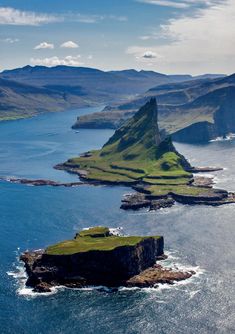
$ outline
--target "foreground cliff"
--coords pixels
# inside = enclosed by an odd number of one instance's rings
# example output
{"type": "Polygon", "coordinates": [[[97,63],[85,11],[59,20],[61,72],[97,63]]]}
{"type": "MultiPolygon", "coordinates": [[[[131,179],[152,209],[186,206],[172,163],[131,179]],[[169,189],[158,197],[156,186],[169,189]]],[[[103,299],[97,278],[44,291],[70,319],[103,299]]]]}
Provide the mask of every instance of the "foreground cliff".
{"type": "Polygon", "coordinates": [[[144,237],[136,236],[128,236],[128,237],[112,235],[109,229],[104,227],[96,227],[78,233],[73,240],[65,241],[49,247],[42,251],[25,252],[21,255],[21,259],[25,264],[26,271],[28,275],[27,286],[33,287],[35,292],[49,292],[53,286],[61,285],[72,288],[75,287],[79,288],[91,285],[102,285],[110,287],[127,286],[136,286],[140,287],[153,286],[159,283],[171,283],[191,277],[194,272],[179,272],[168,269],[163,269],[160,265],[156,265],[156,260],[164,256],[164,242],[163,237],[159,236],[144,237]]]}

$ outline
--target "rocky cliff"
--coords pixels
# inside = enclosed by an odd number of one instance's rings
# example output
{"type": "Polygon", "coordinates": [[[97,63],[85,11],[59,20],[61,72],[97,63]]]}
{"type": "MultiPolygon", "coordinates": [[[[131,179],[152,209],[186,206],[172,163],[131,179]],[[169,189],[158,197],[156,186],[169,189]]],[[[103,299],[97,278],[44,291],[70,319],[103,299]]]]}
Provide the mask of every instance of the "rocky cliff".
{"type": "Polygon", "coordinates": [[[98,229],[106,229],[101,227],[88,230],[86,235],[77,234],[74,240],[70,240],[70,248],[66,247],[68,242],[62,242],[43,251],[37,252],[26,252],[21,256],[21,260],[24,261],[28,277],[27,285],[35,287],[42,283],[46,283],[50,285],[65,285],[69,286],[74,284],[78,286],[93,285],[119,286],[131,277],[137,275],[144,270],[154,265],[158,256],[163,255],[164,247],[164,242],[163,237],[128,237],[114,236],[109,233],[96,234],[98,229]],[[74,244],[72,249],[71,244],[74,244]]]}
{"type": "Polygon", "coordinates": [[[194,143],[201,142],[206,142],[217,137],[225,137],[229,134],[235,132],[235,87],[231,86],[217,90],[202,97],[191,104],[190,110],[200,111],[201,112],[211,114],[212,118],[210,122],[208,121],[196,122],[180,130],[173,133],[172,137],[175,141],[184,142],[194,143]]]}
{"type": "Polygon", "coordinates": [[[156,260],[164,257],[164,242],[163,237],[159,236],[147,237],[134,237],[114,236],[106,227],[95,227],[77,234],[74,240],[66,241],[50,247],[43,251],[26,252],[21,255],[21,259],[25,264],[26,271],[28,275],[27,285],[33,287],[35,292],[49,292],[51,287],[61,285],[69,287],[82,287],[92,285],[99,285],[111,287],[117,287],[121,285],[128,286],[153,286],[157,283],[171,283],[191,277],[194,272],[180,272],[167,270],[156,264],[156,260]]]}

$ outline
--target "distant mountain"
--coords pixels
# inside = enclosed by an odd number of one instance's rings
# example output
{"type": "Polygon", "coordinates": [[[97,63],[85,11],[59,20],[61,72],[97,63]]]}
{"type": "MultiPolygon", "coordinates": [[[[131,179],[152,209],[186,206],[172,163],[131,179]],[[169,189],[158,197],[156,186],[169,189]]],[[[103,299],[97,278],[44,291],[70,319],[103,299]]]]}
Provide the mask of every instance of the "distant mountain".
{"type": "MultiPolygon", "coordinates": [[[[138,94],[142,94],[153,86],[156,91],[158,86],[169,85],[175,83],[180,85],[181,81],[188,80],[193,81],[193,77],[186,75],[176,75],[170,76],[152,71],[138,71],[134,70],[112,71],[107,72],[96,69],[81,67],[59,66],[49,68],[44,66],[24,66],[26,67],[16,69],[3,71],[0,75],[0,90],[1,94],[0,115],[0,120],[4,119],[24,117],[40,112],[64,110],[68,109],[101,104],[122,103],[131,99],[138,94]]],[[[146,95],[159,95],[154,92],[146,95]]],[[[135,108],[141,106],[137,102],[135,108]]]]}
{"type": "Polygon", "coordinates": [[[226,133],[235,131],[235,121],[234,117],[235,111],[234,105],[235,97],[235,74],[224,78],[210,79],[201,79],[179,83],[175,83],[154,87],[130,102],[118,106],[106,107],[104,111],[100,113],[96,113],[79,117],[77,123],[72,127],[77,128],[102,128],[104,127],[117,128],[136,112],[137,109],[147,101],[151,97],[155,97],[159,102],[159,115],[160,127],[165,129],[176,140],[188,142],[193,142],[206,141],[220,135],[225,135],[226,133]],[[195,127],[196,131],[192,131],[195,127]]]}
{"type": "Polygon", "coordinates": [[[24,84],[13,81],[2,79],[0,77],[0,120],[7,120],[20,118],[32,116],[37,114],[41,112],[50,111],[62,111],[66,109],[70,108],[74,105],[84,107],[89,105],[78,96],[73,96],[56,91],[51,90],[44,88],[31,86],[27,84],[24,84]]]}
{"type": "Polygon", "coordinates": [[[105,102],[109,101],[125,99],[131,95],[142,93],[155,85],[161,85],[167,83],[178,81],[180,78],[174,79],[169,76],[151,71],[138,71],[134,70],[116,71],[105,72],[97,69],[81,67],[58,66],[49,68],[42,66],[37,66],[33,67],[29,66],[25,66],[25,67],[12,70],[3,71],[0,75],[1,78],[40,87],[44,87],[62,92],[65,92],[85,96],[92,100],[105,102]]]}

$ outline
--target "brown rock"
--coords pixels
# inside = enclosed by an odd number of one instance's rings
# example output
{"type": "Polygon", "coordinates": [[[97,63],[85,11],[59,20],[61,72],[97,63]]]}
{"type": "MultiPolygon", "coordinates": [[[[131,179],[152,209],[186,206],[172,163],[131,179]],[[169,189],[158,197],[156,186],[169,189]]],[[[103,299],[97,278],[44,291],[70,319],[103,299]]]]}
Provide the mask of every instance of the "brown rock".
{"type": "Polygon", "coordinates": [[[49,284],[45,282],[41,282],[35,286],[33,290],[35,292],[44,293],[51,292],[51,290],[52,286],[49,284]]]}
{"type": "Polygon", "coordinates": [[[148,287],[153,287],[157,285],[158,283],[167,284],[174,284],[174,282],[184,280],[189,278],[195,273],[192,271],[187,272],[177,271],[170,269],[165,269],[161,266],[160,265],[156,265],[143,271],[139,274],[133,277],[126,281],[126,286],[129,287],[141,287],[139,288],[148,287]]]}

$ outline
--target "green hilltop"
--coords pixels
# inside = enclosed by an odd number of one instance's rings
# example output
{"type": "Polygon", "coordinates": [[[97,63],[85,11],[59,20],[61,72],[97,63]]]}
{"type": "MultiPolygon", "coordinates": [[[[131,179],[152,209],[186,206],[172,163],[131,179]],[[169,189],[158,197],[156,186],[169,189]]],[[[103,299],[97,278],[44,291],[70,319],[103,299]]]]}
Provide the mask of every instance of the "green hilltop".
{"type": "Polygon", "coordinates": [[[152,193],[167,193],[179,187],[180,191],[188,185],[193,175],[189,172],[190,166],[186,159],[180,154],[176,150],[169,137],[159,131],[158,124],[158,111],[156,99],[152,98],[130,119],[121,127],[120,127],[102,148],[98,150],[88,152],[76,158],[69,159],[63,166],[66,169],[79,174],[85,181],[113,184],[126,184],[135,185],[140,184],[148,186],[152,193]]]}
{"type": "Polygon", "coordinates": [[[158,236],[147,237],[135,236],[116,236],[112,235],[107,227],[94,227],[87,230],[80,231],[73,240],[67,240],[54,245],[50,246],[46,249],[46,254],[51,255],[68,255],[92,251],[109,251],[114,249],[118,247],[129,246],[135,246],[142,241],[149,238],[158,239],[162,237],[158,236]]]}

